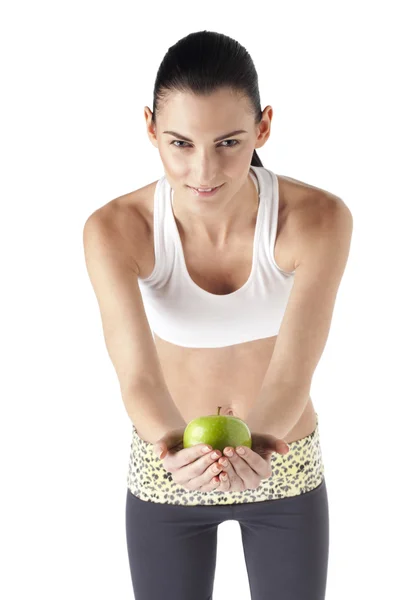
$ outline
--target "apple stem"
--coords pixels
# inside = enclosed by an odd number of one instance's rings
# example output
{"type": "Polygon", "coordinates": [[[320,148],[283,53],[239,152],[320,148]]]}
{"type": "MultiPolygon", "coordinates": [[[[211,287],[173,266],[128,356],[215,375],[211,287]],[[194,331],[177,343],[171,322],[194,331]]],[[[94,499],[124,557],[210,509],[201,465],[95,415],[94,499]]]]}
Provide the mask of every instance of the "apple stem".
{"type": "Polygon", "coordinates": [[[220,411],[222,407],[220,406],[219,405],[217,415],[219,416],[220,415],[220,411]]]}

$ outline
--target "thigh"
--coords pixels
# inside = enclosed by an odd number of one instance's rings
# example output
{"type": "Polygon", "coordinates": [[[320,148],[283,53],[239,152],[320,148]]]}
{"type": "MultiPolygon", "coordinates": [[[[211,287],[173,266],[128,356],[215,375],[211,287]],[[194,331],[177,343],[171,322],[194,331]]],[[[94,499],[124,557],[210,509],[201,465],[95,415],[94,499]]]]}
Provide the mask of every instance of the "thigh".
{"type": "Polygon", "coordinates": [[[217,535],[218,521],[213,518],[213,507],[181,506],[144,501],[133,495],[128,488],[126,503],[126,537],[131,576],[135,600],[211,600],[212,596],[215,573],[217,549],[217,535]]]}
{"type": "Polygon", "coordinates": [[[318,487],[306,493],[291,497],[249,504],[235,511],[240,525],[244,552],[252,600],[325,600],[329,545],[329,510],[325,478],[318,487]]]}

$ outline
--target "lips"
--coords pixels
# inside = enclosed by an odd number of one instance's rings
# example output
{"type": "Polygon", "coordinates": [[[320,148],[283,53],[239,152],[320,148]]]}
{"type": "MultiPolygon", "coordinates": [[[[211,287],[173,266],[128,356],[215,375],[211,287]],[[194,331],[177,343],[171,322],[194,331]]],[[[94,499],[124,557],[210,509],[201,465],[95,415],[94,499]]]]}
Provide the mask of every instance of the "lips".
{"type": "Polygon", "coordinates": [[[188,186],[191,187],[193,189],[200,191],[207,191],[217,189],[219,187],[221,187],[222,183],[220,186],[207,187],[203,187],[188,186]]]}

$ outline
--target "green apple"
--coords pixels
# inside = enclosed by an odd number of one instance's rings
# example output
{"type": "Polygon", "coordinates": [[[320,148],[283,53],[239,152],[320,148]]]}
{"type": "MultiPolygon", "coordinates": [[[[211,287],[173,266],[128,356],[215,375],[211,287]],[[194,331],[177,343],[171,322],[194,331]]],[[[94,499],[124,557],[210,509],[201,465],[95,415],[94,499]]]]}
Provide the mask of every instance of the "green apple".
{"type": "Polygon", "coordinates": [[[242,446],[252,447],[251,433],[249,428],[243,420],[237,417],[231,416],[220,415],[220,408],[219,406],[217,415],[202,416],[194,419],[188,423],[184,431],[183,438],[183,447],[186,448],[202,443],[210,445],[213,449],[217,449],[222,452],[228,446],[233,447],[242,446]]]}

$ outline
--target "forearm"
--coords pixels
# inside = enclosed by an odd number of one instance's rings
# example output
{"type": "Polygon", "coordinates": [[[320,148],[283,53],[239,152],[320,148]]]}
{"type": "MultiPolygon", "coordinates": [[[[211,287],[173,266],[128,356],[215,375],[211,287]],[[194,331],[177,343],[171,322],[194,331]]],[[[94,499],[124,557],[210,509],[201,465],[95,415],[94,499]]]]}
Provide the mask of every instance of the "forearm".
{"type": "Polygon", "coordinates": [[[175,404],[168,390],[164,387],[142,383],[122,393],[122,397],[126,411],[132,422],[144,440],[151,443],[158,441],[167,431],[187,425],[175,404]]]}
{"type": "Polygon", "coordinates": [[[302,388],[283,384],[271,384],[263,387],[255,403],[251,409],[245,421],[253,432],[271,434],[280,439],[284,439],[297,423],[305,409],[309,398],[310,389],[307,386],[302,388]]]}

